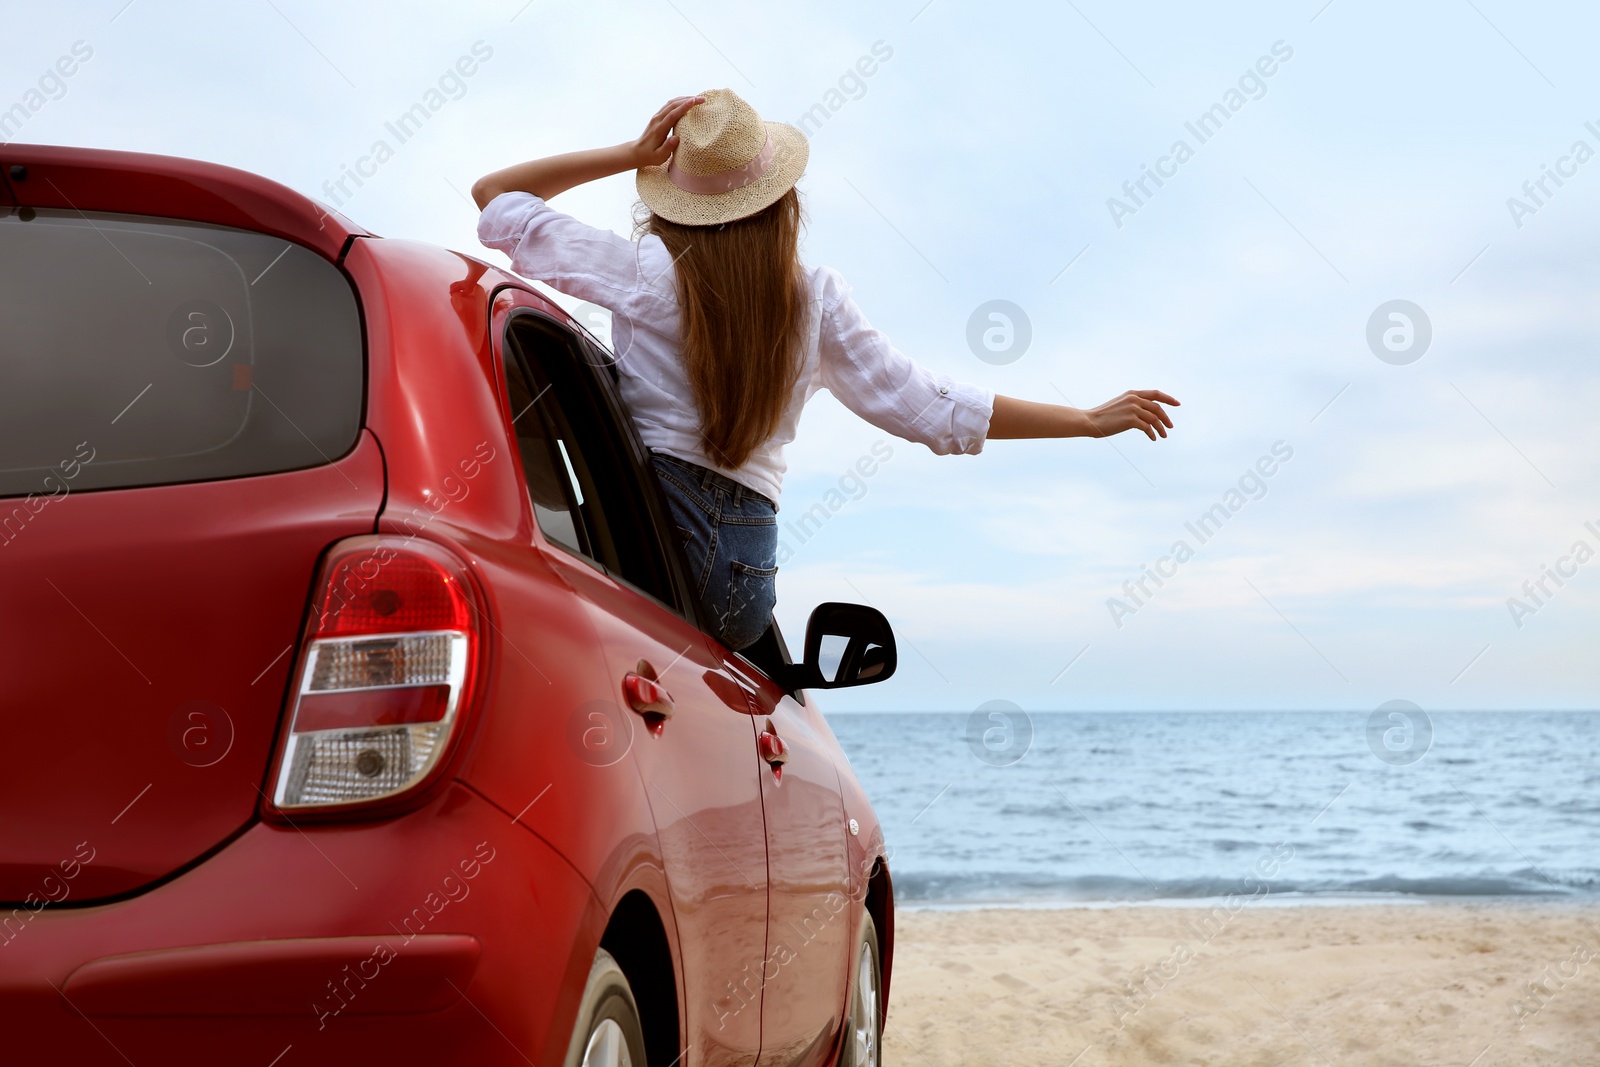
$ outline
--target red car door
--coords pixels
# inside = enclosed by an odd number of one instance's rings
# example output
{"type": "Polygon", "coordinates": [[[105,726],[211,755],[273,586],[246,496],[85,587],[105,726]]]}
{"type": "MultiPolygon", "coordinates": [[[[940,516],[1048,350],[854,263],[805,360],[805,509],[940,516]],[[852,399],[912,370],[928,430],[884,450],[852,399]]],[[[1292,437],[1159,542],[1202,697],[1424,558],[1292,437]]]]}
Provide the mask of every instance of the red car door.
{"type": "Polygon", "coordinates": [[[671,891],[683,964],[690,1064],[723,1067],[753,1064],[761,1035],[761,967],[767,923],[767,847],[754,751],[755,737],[749,706],[716,696],[707,681],[715,666],[702,633],[635,590],[614,583],[610,589],[596,589],[592,603],[605,606],[599,621],[612,673],[619,681],[633,671],[656,674],[671,703],[672,717],[653,723],[639,722],[633,741],[635,761],[646,784],[671,891]]]}
{"type": "Polygon", "coordinates": [[[660,843],[681,954],[687,1066],[746,1067],[755,1062],[761,1039],[760,977],[767,922],[766,845],[751,707],[738,693],[730,695],[705,636],[679,612],[682,583],[658,538],[658,524],[634,439],[605,381],[598,351],[543,315],[525,313],[508,319],[507,366],[519,365],[527,381],[524,419],[539,418],[556,461],[551,485],[530,487],[545,535],[570,553],[556,565],[590,610],[610,674],[614,702],[595,704],[575,723],[573,736],[610,759],[630,754],[616,771],[641,775],[660,843]]]}
{"type": "Polygon", "coordinates": [[[757,716],[758,746],[768,853],[768,918],[762,1006],[761,1067],[815,1067],[830,1060],[846,998],[854,918],[850,900],[845,836],[847,832],[838,772],[830,754],[831,734],[814,703],[801,706],[741,656],[722,650],[722,673],[745,694],[757,716]]]}

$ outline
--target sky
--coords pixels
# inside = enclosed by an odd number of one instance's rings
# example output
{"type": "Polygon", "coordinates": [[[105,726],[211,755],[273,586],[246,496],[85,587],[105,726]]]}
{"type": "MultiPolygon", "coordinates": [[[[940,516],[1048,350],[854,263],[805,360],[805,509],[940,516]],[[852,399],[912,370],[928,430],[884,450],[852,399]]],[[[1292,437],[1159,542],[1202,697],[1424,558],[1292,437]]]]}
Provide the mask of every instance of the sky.
{"type": "MultiPolygon", "coordinates": [[[[1600,216],[1599,10],[1575,2],[1311,0],[1293,3],[871,1],[755,4],[701,0],[346,4],[288,0],[99,0],[28,6],[0,42],[0,108],[31,108],[11,140],[179,154],[244,168],[331,203],[370,230],[505,260],[476,244],[469,186],[481,174],[525,158],[631,140],[666,97],[727,86],[774,120],[809,123],[806,260],[840,269],[872,322],[925,366],[1007,395],[1090,407],[1130,388],[1160,388],[1182,399],[1172,437],[991,443],[980,456],[938,457],[862,423],[824,393],[805,413],[781,504],[785,524],[821,505],[779,574],[779,621],[797,646],[811,607],[827,599],[872,603],[895,624],[901,667],[891,682],[826,695],[828,710],[969,710],[998,699],[1028,709],[1370,709],[1399,698],[1429,709],[1593,709],[1600,694],[1600,377],[1594,236],[1600,216]],[[382,139],[394,151],[359,188],[334,184],[382,139]],[[403,144],[386,127],[418,102],[438,106],[403,144]],[[91,53],[64,79],[48,73],[75,49],[91,53]]],[[[569,191],[555,205],[593,224],[630,232],[631,175],[569,191]]]]}

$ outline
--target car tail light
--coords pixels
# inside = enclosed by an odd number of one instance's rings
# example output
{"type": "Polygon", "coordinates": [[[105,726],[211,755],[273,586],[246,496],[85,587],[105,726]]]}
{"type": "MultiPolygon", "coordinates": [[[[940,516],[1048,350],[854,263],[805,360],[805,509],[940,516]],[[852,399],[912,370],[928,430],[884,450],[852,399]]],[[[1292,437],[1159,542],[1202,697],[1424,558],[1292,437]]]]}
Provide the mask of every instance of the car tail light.
{"type": "Polygon", "coordinates": [[[463,565],[443,549],[429,543],[396,538],[360,537],[337,544],[320,572],[305,645],[294,687],[288,729],[277,764],[272,806],[284,811],[335,809],[393,798],[422,786],[442,764],[470,702],[480,649],[479,614],[463,565]]]}

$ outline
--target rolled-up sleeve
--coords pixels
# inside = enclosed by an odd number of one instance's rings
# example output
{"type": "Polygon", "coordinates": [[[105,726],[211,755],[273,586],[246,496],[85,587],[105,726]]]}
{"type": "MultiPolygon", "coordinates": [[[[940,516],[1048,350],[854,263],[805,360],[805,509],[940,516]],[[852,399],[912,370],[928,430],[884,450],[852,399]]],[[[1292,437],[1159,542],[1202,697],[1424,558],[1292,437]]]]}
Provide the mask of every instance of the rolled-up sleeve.
{"type": "Polygon", "coordinates": [[[525,277],[544,282],[568,294],[607,307],[618,294],[641,288],[640,245],[612,232],[590,226],[550,207],[543,199],[525,192],[508,192],[495,197],[483,210],[477,227],[480,243],[505,253],[511,260],[512,269],[525,277]]]}
{"type": "Polygon", "coordinates": [[[884,334],[872,327],[848,293],[848,287],[838,275],[829,270],[823,280],[819,347],[820,383],[853,412],[880,429],[907,440],[925,445],[937,454],[975,454],[982,451],[989,429],[995,395],[992,391],[932,373],[895,348],[884,334]]]}

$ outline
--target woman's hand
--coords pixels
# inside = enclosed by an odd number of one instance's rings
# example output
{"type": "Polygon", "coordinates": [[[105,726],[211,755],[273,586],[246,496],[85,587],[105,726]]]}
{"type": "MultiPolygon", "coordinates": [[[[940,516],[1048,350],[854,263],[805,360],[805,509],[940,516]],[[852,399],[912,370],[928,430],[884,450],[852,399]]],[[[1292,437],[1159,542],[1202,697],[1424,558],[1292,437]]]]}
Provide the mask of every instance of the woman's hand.
{"type": "Polygon", "coordinates": [[[1133,390],[1095,408],[1086,409],[1021,400],[1001,395],[995,397],[988,433],[988,439],[1035,439],[1081,437],[1107,437],[1131,429],[1143,430],[1152,440],[1167,436],[1166,430],[1174,426],[1161,404],[1180,406],[1176,399],[1159,390],[1133,390]]]}
{"type": "Polygon", "coordinates": [[[497,196],[507,192],[524,191],[548,200],[573,187],[641,167],[664,164],[677,146],[678,138],[670,131],[690,108],[704,101],[703,96],[673,98],[656,113],[639,139],[605,148],[562,154],[511,166],[480,178],[472,188],[473,199],[481,211],[497,196]]]}
{"type": "Polygon", "coordinates": [[[1094,436],[1106,437],[1132,429],[1142,430],[1150,439],[1165,438],[1173,423],[1162,404],[1181,406],[1178,400],[1159,390],[1130,390],[1108,402],[1085,412],[1094,436]]]}
{"type": "Polygon", "coordinates": [[[641,136],[632,146],[632,154],[636,167],[665,165],[678,144],[678,137],[672,131],[679,120],[693,107],[705,101],[703,96],[672,98],[653,116],[641,136]]]}

